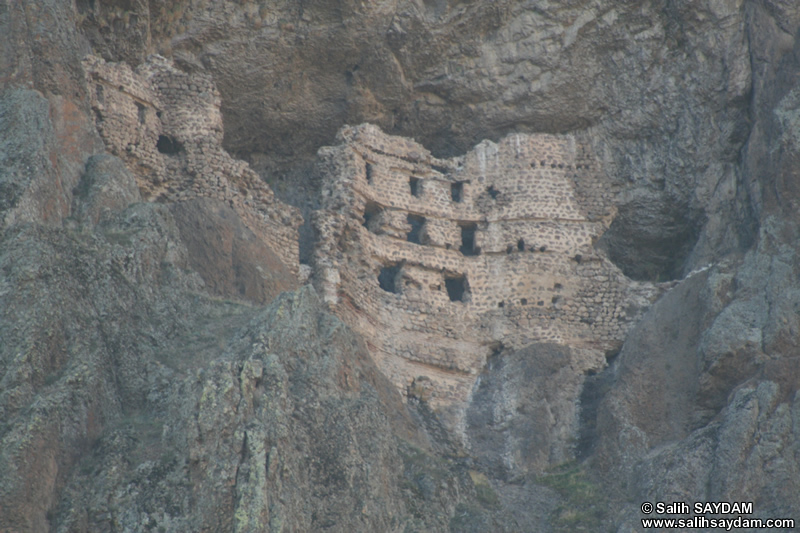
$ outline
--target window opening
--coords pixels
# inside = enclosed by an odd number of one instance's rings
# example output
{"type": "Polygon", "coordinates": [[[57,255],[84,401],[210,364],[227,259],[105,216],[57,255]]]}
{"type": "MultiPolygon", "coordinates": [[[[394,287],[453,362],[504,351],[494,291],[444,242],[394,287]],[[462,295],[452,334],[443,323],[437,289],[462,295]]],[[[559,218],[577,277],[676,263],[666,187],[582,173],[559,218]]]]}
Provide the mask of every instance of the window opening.
{"type": "Polygon", "coordinates": [[[465,301],[465,297],[468,289],[466,277],[462,275],[457,277],[447,278],[445,280],[445,285],[450,301],[465,301]]]}
{"type": "Polygon", "coordinates": [[[496,189],[495,189],[494,185],[487,187],[487,191],[490,196],[495,201],[500,193],[500,191],[496,189]]]}
{"type": "Polygon", "coordinates": [[[517,242],[517,249],[520,251],[524,251],[525,249],[525,243],[524,239],[520,238],[517,242]]]}
{"type": "Polygon", "coordinates": [[[480,251],[475,244],[475,240],[477,225],[473,223],[471,224],[467,224],[461,225],[461,239],[462,243],[459,250],[464,256],[472,256],[479,255],[480,251]]]}
{"type": "Polygon", "coordinates": [[[406,235],[408,243],[409,242],[417,244],[422,244],[421,239],[423,226],[427,220],[425,218],[417,215],[409,214],[407,217],[407,223],[411,225],[411,229],[406,235]]]}
{"type": "Polygon", "coordinates": [[[374,227],[371,227],[371,225],[376,216],[381,212],[381,208],[376,204],[369,202],[365,207],[363,218],[364,219],[363,226],[369,230],[374,232],[374,227]]]}
{"type": "Polygon", "coordinates": [[[410,177],[409,181],[410,191],[413,196],[419,197],[421,193],[420,186],[420,178],[410,177]]]}
{"type": "Polygon", "coordinates": [[[142,104],[138,102],[134,102],[137,108],[138,114],[138,119],[140,124],[144,124],[146,121],[146,107],[142,104]]]}
{"type": "Polygon", "coordinates": [[[181,143],[173,138],[169,136],[164,135],[160,135],[157,141],[157,148],[160,153],[168,155],[174,155],[179,153],[183,151],[183,147],[181,143]]]}
{"type": "Polygon", "coordinates": [[[400,272],[400,264],[394,264],[394,265],[382,267],[378,276],[378,280],[380,288],[389,293],[399,294],[398,285],[396,282],[398,275],[400,272]]]}
{"type": "Polygon", "coordinates": [[[372,185],[373,184],[374,176],[374,165],[371,163],[367,163],[366,166],[366,179],[368,183],[368,184],[372,185]]]}
{"type": "Polygon", "coordinates": [[[463,182],[456,182],[451,184],[451,197],[453,202],[457,202],[459,203],[463,201],[463,182]]]}

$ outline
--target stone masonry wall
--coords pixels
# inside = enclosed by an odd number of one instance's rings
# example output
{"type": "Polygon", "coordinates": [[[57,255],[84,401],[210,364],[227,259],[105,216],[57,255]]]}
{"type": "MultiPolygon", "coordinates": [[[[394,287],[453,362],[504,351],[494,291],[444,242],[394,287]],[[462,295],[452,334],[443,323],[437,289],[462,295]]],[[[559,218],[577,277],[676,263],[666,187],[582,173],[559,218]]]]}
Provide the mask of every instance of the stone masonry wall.
{"type": "Polygon", "coordinates": [[[108,63],[98,57],[88,56],[83,63],[88,78],[96,126],[111,153],[122,158],[137,177],[139,187],[145,199],[170,202],[182,201],[197,197],[209,197],[224,201],[237,211],[246,225],[276,253],[291,272],[299,276],[298,228],[302,220],[297,210],[276,200],[271,190],[245,162],[232,158],[222,147],[223,134],[220,96],[210,77],[200,74],[189,74],[175,69],[169,60],[159,56],[152,56],[134,71],[126,63],[108,63]]]}
{"type": "Polygon", "coordinates": [[[314,257],[314,284],[334,311],[367,339],[373,358],[403,394],[423,395],[435,407],[452,415],[451,422],[459,424],[459,413],[488,357],[501,347],[518,348],[534,342],[552,342],[568,345],[583,355],[583,370],[602,368],[606,353],[618,348],[630,323],[638,317],[659,289],[651,285],[632,282],[591,246],[613,220],[612,192],[597,179],[599,168],[590,153],[571,136],[513,134],[497,144],[485,140],[463,157],[440,161],[413,141],[386,135],[372,125],[344,128],[339,135],[340,145],[320,150],[320,168],[323,178],[323,207],[314,220],[318,241],[314,257]]]}

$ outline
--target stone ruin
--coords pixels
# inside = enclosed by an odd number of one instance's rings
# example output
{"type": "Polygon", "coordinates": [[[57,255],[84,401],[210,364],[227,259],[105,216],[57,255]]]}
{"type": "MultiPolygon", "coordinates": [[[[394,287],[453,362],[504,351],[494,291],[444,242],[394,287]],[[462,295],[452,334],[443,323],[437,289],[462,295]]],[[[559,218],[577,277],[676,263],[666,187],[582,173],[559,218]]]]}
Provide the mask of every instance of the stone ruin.
{"type": "Polygon", "coordinates": [[[414,141],[385,134],[372,125],[344,128],[339,134],[339,146],[319,150],[323,206],[314,219],[317,236],[313,280],[317,289],[335,313],[362,335],[380,368],[404,395],[425,399],[452,424],[460,424],[463,407],[491,354],[505,348],[516,349],[536,342],[567,345],[580,354],[581,371],[600,370],[606,363],[606,354],[618,349],[630,324],[637,319],[659,291],[654,284],[632,282],[592,245],[614,219],[613,192],[598,178],[600,169],[590,150],[571,136],[515,134],[496,144],[485,140],[464,156],[439,160],[414,141]]]}
{"type": "MultiPolygon", "coordinates": [[[[318,167],[322,180],[322,206],[313,219],[316,235],[311,281],[335,314],[363,336],[376,363],[404,396],[427,400],[453,426],[463,423],[463,407],[491,354],[536,343],[565,344],[579,354],[580,373],[603,368],[608,353],[618,349],[629,326],[661,290],[653,284],[632,282],[592,245],[614,219],[613,192],[599,179],[600,167],[587,147],[571,136],[512,134],[497,144],[485,140],[465,156],[439,160],[412,140],[387,135],[372,125],[343,128],[337,146],[320,149],[318,167]]],[[[234,159],[222,147],[222,120],[220,95],[208,75],[183,73],[161,56],[152,56],[136,69],[90,56],[84,60],[97,127],[111,153],[121,158],[136,175],[143,199],[175,203],[207,196],[229,204],[253,233],[264,241],[294,275],[307,276],[308,267],[299,263],[298,226],[303,222],[297,210],[279,201],[247,163],[234,159]]]]}
{"type": "Polygon", "coordinates": [[[245,225],[271,248],[294,275],[299,275],[299,252],[298,227],[303,223],[299,211],[277,200],[271,190],[246,162],[232,158],[222,147],[223,134],[220,95],[210,77],[201,73],[191,74],[175,69],[170,60],[154,54],[134,71],[126,63],[109,63],[95,56],[88,56],[83,63],[87,74],[96,125],[110,153],[121,158],[137,177],[139,187],[144,199],[149,201],[178,202],[200,197],[209,197],[225,202],[238,213],[245,225]]]}

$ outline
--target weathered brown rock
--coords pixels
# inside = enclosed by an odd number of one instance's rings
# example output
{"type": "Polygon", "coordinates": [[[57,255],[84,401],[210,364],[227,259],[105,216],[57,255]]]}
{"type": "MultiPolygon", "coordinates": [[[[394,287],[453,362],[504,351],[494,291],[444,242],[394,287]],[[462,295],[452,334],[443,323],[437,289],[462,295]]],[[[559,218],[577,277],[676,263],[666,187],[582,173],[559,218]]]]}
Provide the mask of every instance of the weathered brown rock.
{"type": "Polygon", "coordinates": [[[245,300],[258,304],[270,303],[280,292],[297,289],[297,278],[284,265],[281,260],[262,240],[243,224],[236,211],[221,201],[202,198],[172,204],[170,208],[187,249],[190,265],[203,278],[207,290],[214,295],[245,300]]]}

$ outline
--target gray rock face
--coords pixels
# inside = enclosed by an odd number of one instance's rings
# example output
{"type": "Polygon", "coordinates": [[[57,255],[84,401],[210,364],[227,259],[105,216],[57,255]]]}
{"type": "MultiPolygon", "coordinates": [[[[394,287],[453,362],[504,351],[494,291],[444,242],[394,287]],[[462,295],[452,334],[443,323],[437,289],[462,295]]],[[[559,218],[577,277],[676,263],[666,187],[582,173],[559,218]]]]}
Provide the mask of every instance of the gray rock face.
{"type": "Polygon", "coordinates": [[[72,211],[75,218],[79,221],[93,225],[98,223],[103,218],[107,218],[111,213],[122,210],[132,203],[140,202],[142,199],[134,177],[121,160],[114,156],[103,154],[90,157],[87,163],[85,173],[78,187],[77,205],[72,211]]]}
{"type": "Polygon", "coordinates": [[[169,211],[163,206],[136,204],[107,219],[94,233],[18,225],[4,232],[1,248],[0,393],[0,529],[17,531],[79,531],[164,529],[168,531],[355,530],[386,531],[399,530],[445,531],[459,504],[492,528],[503,531],[505,521],[492,507],[484,507],[463,467],[432,454],[423,430],[415,424],[390,383],[379,373],[354,334],[325,311],[310,286],[285,296],[265,310],[201,295],[199,276],[187,272],[188,256],[169,211]]]}
{"type": "Polygon", "coordinates": [[[501,353],[493,358],[488,371],[474,391],[467,417],[467,432],[471,452],[480,464],[499,479],[519,479],[531,473],[541,472],[550,466],[566,462],[573,457],[573,440],[578,424],[577,399],[583,382],[583,374],[575,368],[570,348],[558,345],[539,344],[511,353],[501,353]]]}
{"type": "Polygon", "coordinates": [[[203,278],[207,290],[213,295],[242,299],[259,304],[269,303],[281,292],[297,288],[297,281],[273,251],[244,224],[235,210],[222,201],[201,198],[174,204],[170,208],[187,249],[191,266],[203,278]]]}

